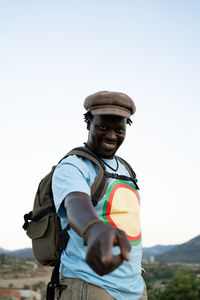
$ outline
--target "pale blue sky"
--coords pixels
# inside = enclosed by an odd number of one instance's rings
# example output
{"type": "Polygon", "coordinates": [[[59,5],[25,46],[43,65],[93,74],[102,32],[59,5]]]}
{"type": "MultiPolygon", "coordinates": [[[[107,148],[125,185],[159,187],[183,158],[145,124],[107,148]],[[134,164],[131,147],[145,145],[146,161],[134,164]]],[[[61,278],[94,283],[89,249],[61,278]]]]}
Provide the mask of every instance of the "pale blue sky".
{"type": "Polygon", "coordinates": [[[200,122],[199,118],[200,106],[200,36],[200,2],[192,0],[188,1],[150,1],[103,0],[69,1],[27,1],[0,1],[0,59],[1,143],[0,178],[1,182],[0,247],[11,249],[29,247],[31,243],[22,230],[23,214],[31,210],[37,185],[40,180],[61,157],[73,147],[81,145],[87,138],[87,132],[81,115],[85,112],[82,106],[85,96],[100,90],[111,90],[125,92],[133,98],[137,107],[132,126],[128,129],[127,138],[118,153],[130,162],[138,175],[141,191],[141,212],[144,247],[158,244],[171,244],[184,242],[200,233],[200,203],[199,180],[200,158],[200,122]]]}

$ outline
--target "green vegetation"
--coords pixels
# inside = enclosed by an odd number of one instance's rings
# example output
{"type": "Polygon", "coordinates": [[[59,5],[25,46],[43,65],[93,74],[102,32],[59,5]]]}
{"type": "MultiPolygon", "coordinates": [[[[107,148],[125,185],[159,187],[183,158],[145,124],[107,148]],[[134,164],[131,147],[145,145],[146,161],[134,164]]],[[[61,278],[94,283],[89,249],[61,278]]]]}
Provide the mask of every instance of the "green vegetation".
{"type": "Polygon", "coordinates": [[[27,260],[24,258],[20,258],[8,255],[9,254],[0,254],[0,266],[5,265],[13,265],[17,264],[20,265],[24,265],[24,262],[25,264],[27,260]]]}
{"type": "MultiPolygon", "coordinates": [[[[144,264],[145,271],[144,277],[147,285],[148,295],[148,300],[200,300],[200,264],[176,263],[153,263],[151,264],[144,264]]],[[[46,283],[41,281],[46,275],[50,275],[51,269],[42,266],[37,263],[35,259],[31,260],[28,260],[17,257],[13,257],[6,254],[0,254],[0,281],[4,279],[15,279],[38,278],[38,282],[36,282],[29,284],[25,281],[20,288],[29,289],[29,288],[40,292],[42,296],[42,300],[45,299],[46,283]]],[[[11,283],[8,287],[15,288],[15,284],[11,283]]]]}
{"type": "Polygon", "coordinates": [[[8,256],[4,254],[0,254],[0,265],[7,264],[9,264],[9,262],[7,258],[8,256]]]}
{"type": "Polygon", "coordinates": [[[25,289],[29,290],[31,287],[28,285],[26,283],[23,287],[23,289],[25,289]]]}
{"type": "Polygon", "coordinates": [[[154,265],[146,265],[145,281],[147,285],[148,293],[149,300],[200,300],[200,278],[196,275],[200,274],[200,266],[187,265],[184,268],[179,265],[156,264],[154,265]]]}
{"type": "Polygon", "coordinates": [[[189,270],[183,269],[179,269],[174,275],[172,279],[173,280],[170,280],[165,289],[160,295],[159,298],[161,300],[172,300],[176,299],[181,300],[199,300],[200,298],[200,280],[196,278],[194,274],[192,274],[189,270]]]}
{"type": "Polygon", "coordinates": [[[144,276],[147,287],[148,290],[152,288],[157,281],[162,282],[164,282],[172,277],[174,273],[177,269],[177,266],[170,266],[163,263],[158,263],[154,264],[148,264],[144,265],[145,271],[146,271],[144,276]]]}
{"type": "Polygon", "coordinates": [[[0,254],[0,280],[3,279],[15,279],[20,278],[41,277],[48,274],[47,268],[44,267],[40,265],[39,264],[35,259],[28,259],[16,257],[5,254],[0,254]]]}

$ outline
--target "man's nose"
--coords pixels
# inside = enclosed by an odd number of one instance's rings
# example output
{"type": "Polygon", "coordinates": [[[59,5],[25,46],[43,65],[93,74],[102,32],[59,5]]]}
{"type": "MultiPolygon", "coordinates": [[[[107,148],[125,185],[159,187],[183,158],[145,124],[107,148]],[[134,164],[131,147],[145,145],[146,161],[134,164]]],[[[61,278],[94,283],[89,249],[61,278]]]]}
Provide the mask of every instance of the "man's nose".
{"type": "Polygon", "coordinates": [[[116,132],[113,130],[111,130],[107,132],[106,137],[107,139],[111,141],[115,141],[117,138],[116,132]]]}

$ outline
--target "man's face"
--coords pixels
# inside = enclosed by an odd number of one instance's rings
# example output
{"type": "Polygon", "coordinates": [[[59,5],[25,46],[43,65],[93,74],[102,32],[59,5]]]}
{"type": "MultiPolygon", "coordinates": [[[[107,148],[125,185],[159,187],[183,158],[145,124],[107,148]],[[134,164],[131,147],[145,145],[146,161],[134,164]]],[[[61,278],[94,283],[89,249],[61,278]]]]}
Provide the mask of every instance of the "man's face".
{"type": "Polygon", "coordinates": [[[87,144],[94,152],[102,157],[107,158],[112,158],[115,153],[124,140],[126,132],[126,125],[127,119],[122,117],[111,115],[95,115],[88,125],[89,134],[88,136],[88,140],[87,144]]]}

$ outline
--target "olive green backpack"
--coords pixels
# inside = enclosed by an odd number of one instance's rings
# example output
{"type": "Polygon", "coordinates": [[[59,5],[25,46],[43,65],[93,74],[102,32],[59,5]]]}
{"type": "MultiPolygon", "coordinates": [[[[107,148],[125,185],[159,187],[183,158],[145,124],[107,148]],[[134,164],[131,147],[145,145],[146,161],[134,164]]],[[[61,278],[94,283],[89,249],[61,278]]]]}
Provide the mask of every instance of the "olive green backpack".
{"type": "MultiPolygon", "coordinates": [[[[27,214],[24,215],[24,223],[23,228],[31,239],[33,252],[36,258],[40,264],[52,266],[54,267],[51,280],[47,288],[47,300],[54,300],[54,288],[60,286],[59,279],[59,272],[60,258],[62,251],[66,248],[69,237],[68,232],[70,225],[63,229],[61,228],[60,219],[56,212],[53,198],[52,185],[52,179],[53,173],[57,165],[52,167],[52,170],[40,181],[34,201],[33,210],[27,214]]],[[[123,164],[124,164],[130,175],[130,177],[120,175],[106,172],[105,167],[102,162],[89,148],[83,147],[79,147],[72,150],[59,161],[59,163],[65,158],[71,155],[75,155],[89,159],[98,166],[99,171],[91,187],[91,200],[94,206],[96,206],[99,200],[102,198],[106,191],[108,184],[108,177],[125,180],[132,180],[135,186],[139,189],[137,183],[136,175],[128,163],[119,157],[116,158],[123,164]]]]}

